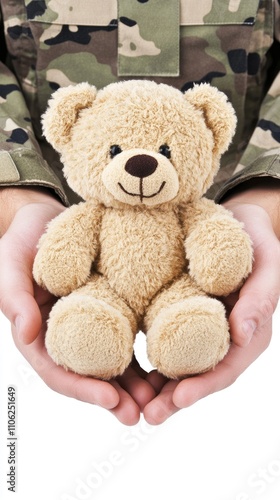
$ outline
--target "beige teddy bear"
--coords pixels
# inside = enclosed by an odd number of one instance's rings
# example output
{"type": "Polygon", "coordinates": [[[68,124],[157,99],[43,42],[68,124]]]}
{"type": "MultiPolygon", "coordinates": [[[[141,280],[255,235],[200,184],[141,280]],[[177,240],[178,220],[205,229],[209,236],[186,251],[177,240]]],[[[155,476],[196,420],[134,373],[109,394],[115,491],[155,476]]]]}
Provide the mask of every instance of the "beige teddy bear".
{"type": "Polygon", "coordinates": [[[122,374],[131,361],[135,336],[140,329],[146,333],[148,355],[152,365],[169,378],[177,378],[206,371],[214,367],[227,353],[230,339],[225,310],[220,300],[213,297],[226,295],[239,288],[252,269],[252,250],[249,238],[238,221],[222,207],[203,197],[218,170],[220,157],[231,141],[236,125],[235,114],[225,95],[209,85],[198,85],[184,94],[169,86],[146,81],[128,81],[110,85],[99,91],[86,83],[60,89],[54,93],[43,119],[43,129],[46,137],[56,150],[60,152],[69,185],[86,201],[69,208],[52,221],[41,239],[34,265],[34,277],[37,282],[56,296],[61,297],[51,310],[46,337],[47,350],[55,362],[78,373],[106,379],[122,374]]]}

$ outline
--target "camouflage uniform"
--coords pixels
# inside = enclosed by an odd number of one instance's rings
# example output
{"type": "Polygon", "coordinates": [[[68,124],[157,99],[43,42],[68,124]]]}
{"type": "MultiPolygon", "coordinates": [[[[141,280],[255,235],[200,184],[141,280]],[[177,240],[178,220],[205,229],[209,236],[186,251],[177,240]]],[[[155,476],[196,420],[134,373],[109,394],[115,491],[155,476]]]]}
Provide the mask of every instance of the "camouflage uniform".
{"type": "Polygon", "coordinates": [[[79,0],[0,0],[8,58],[3,57],[4,44],[1,45],[0,104],[0,185],[41,185],[54,189],[64,203],[76,201],[63,179],[59,158],[41,136],[40,117],[52,92],[62,86],[85,80],[99,87],[119,80],[135,78],[148,78],[173,85],[185,91],[195,83],[208,82],[225,92],[235,107],[238,118],[238,126],[234,141],[224,159],[214,187],[207,195],[220,199],[230,189],[245,180],[258,176],[280,177],[280,76],[279,72],[280,54],[280,0],[112,0],[84,0],[81,7],[79,0]]]}

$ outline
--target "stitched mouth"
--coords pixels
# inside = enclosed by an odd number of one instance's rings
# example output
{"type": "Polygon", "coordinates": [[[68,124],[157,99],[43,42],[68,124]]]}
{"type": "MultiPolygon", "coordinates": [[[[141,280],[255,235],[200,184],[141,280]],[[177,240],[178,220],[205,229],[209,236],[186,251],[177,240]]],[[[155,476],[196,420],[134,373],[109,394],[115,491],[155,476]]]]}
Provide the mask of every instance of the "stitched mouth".
{"type": "Polygon", "coordinates": [[[141,177],[140,182],[140,193],[131,193],[126,190],[119,181],[118,184],[122,190],[122,191],[131,196],[137,196],[141,199],[140,200],[142,204],[144,198],[152,198],[156,196],[161,192],[167,182],[163,181],[160,187],[157,192],[156,192],[151,195],[144,195],[143,190],[143,180],[141,177]]]}

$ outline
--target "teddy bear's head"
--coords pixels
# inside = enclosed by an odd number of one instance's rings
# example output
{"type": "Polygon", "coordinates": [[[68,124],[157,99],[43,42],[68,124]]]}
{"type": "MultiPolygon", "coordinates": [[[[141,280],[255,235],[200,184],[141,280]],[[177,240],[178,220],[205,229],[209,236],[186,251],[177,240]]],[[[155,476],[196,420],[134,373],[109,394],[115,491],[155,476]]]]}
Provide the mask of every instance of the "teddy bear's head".
{"type": "Polygon", "coordinates": [[[95,198],[106,206],[119,207],[131,205],[152,207],[168,203],[178,204],[194,200],[202,196],[212,183],[219,166],[220,155],[227,149],[234,133],[236,122],[234,111],[224,94],[207,84],[198,85],[184,93],[168,85],[142,80],[133,80],[112,84],[99,91],[94,87],[86,83],[59,89],[55,92],[43,119],[43,130],[47,139],[61,155],[64,166],[64,172],[71,188],[86,200],[95,198]]]}

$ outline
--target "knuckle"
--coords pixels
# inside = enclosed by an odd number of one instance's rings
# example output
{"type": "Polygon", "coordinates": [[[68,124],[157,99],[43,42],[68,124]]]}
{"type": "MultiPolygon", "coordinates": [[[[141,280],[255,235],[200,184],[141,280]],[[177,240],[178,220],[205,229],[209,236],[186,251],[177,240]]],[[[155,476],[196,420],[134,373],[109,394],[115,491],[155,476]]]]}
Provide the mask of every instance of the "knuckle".
{"type": "Polygon", "coordinates": [[[270,293],[265,299],[263,299],[259,306],[260,314],[262,319],[267,320],[272,317],[273,314],[277,306],[279,298],[279,294],[274,293],[270,293]]]}
{"type": "Polygon", "coordinates": [[[11,303],[10,296],[3,296],[0,291],[0,310],[4,315],[4,316],[10,320],[13,325],[15,320],[15,316],[11,311],[11,303]]]}
{"type": "Polygon", "coordinates": [[[242,371],[239,366],[240,365],[236,366],[230,361],[226,358],[221,362],[223,365],[223,377],[219,380],[218,381],[218,385],[213,392],[215,392],[219,390],[223,390],[233,385],[239,377],[242,371]]]}
{"type": "Polygon", "coordinates": [[[227,372],[227,376],[225,377],[224,384],[222,388],[222,389],[226,389],[228,387],[232,386],[240,376],[240,372],[236,370],[233,370],[232,367],[229,367],[227,372]]]}
{"type": "Polygon", "coordinates": [[[263,350],[265,350],[269,347],[272,337],[272,330],[269,334],[263,335],[263,350]]]}

